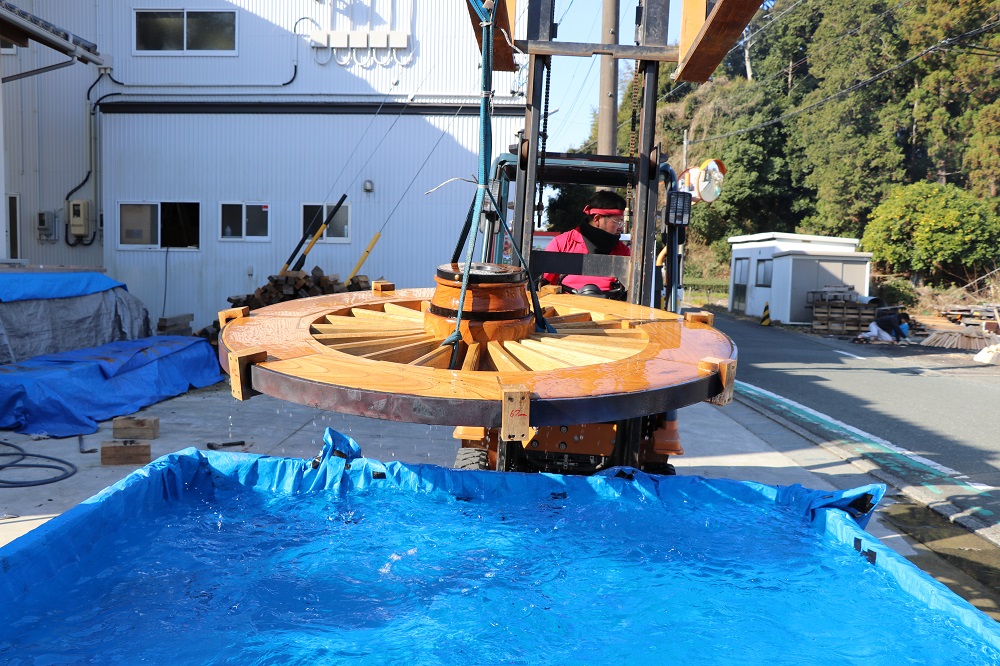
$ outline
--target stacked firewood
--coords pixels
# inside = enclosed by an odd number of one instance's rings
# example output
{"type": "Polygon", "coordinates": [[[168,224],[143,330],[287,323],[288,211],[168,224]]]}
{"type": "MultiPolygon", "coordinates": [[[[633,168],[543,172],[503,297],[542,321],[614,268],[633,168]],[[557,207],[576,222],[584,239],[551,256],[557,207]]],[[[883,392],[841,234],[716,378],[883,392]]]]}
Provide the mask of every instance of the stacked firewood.
{"type": "MultiPolygon", "coordinates": [[[[247,306],[251,310],[295,299],[354,291],[371,290],[371,282],[367,276],[359,275],[350,278],[346,283],[341,282],[338,274],[326,275],[320,267],[316,266],[308,273],[304,271],[290,271],[283,275],[270,275],[266,283],[250,294],[231,296],[227,300],[234,308],[247,306]]],[[[214,345],[218,343],[219,323],[216,319],[212,324],[194,333],[208,340],[214,345]]]]}
{"type": "Polygon", "coordinates": [[[978,351],[988,346],[1000,343],[1000,337],[975,327],[967,326],[962,330],[933,331],[920,345],[970,351],[978,351]]]}

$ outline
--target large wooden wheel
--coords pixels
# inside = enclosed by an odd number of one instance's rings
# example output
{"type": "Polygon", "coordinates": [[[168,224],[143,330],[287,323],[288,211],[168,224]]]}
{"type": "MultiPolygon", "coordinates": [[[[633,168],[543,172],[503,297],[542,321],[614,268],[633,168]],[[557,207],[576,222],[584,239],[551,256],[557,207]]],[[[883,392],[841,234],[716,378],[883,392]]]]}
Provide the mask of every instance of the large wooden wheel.
{"type": "Polygon", "coordinates": [[[232,376],[234,394],[241,399],[257,392],[322,409],[384,419],[429,424],[500,427],[505,417],[501,402],[512,386],[530,394],[530,426],[591,423],[644,416],[706,400],[729,401],[737,350],[729,339],[702,321],[632,304],[582,296],[558,294],[541,298],[544,314],[557,333],[535,333],[533,318],[503,295],[492,294],[484,308],[481,289],[463,310],[472,321],[464,329],[453,370],[452,348],[441,343],[454,327],[454,304],[444,292],[455,285],[439,269],[437,289],[354,292],[297,300],[256,310],[221,312],[220,358],[232,376]],[[509,325],[500,332],[488,328],[501,320],[497,312],[503,312],[509,325]],[[475,320],[475,307],[486,313],[475,320]]]}

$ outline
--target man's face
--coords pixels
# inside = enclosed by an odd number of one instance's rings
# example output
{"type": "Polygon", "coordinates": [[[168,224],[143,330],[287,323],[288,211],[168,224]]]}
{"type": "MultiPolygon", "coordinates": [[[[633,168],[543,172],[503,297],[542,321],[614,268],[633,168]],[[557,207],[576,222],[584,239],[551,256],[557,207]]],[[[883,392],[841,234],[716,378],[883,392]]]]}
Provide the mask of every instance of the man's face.
{"type": "Polygon", "coordinates": [[[599,215],[595,217],[594,225],[606,232],[613,234],[619,234],[623,232],[624,228],[624,219],[622,215],[614,216],[607,216],[599,215]]]}

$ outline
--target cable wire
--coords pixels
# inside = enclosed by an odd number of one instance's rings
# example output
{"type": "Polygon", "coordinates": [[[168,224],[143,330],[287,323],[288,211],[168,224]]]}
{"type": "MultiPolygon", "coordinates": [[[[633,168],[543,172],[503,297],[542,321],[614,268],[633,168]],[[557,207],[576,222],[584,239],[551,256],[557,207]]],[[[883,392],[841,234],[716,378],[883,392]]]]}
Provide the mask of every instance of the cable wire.
{"type": "Polygon", "coordinates": [[[77,473],[77,467],[69,462],[55,457],[26,452],[21,446],[5,441],[0,441],[0,447],[7,447],[13,451],[0,450],[0,474],[13,470],[35,469],[54,470],[55,474],[47,478],[24,481],[19,481],[0,478],[0,488],[19,488],[39,486],[63,480],[77,473]]]}

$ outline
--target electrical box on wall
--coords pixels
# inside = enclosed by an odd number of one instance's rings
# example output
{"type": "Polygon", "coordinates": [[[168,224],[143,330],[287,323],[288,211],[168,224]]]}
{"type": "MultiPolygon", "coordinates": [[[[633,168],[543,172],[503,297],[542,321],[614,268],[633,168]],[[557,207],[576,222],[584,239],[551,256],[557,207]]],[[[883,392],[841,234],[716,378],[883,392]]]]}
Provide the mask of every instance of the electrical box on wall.
{"type": "Polygon", "coordinates": [[[90,234],[90,227],[89,204],[89,200],[73,200],[69,202],[69,213],[68,218],[69,228],[69,232],[73,237],[84,238],[90,234]]]}
{"type": "Polygon", "coordinates": [[[50,239],[55,237],[55,211],[39,211],[37,217],[37,233],[39,239],[50,239]]]}

